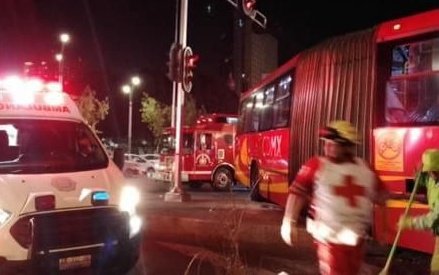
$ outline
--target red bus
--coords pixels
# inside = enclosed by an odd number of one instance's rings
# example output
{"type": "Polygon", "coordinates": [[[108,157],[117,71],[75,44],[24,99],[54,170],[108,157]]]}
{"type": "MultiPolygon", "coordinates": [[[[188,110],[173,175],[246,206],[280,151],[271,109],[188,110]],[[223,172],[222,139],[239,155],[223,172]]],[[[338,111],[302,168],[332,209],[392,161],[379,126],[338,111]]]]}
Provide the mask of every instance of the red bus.
{"type": "MultiPolygon", "coordinates": [[[[198,118],[196,124],[192,126],[183,126],[182,131],[181,170],[181,181],[193,188],[198,188],[205,182],[209,182],[215,190],[224,191],[229,190],[231,186],[235,183],[234,177],[235,169],[233,163],[235,134],[236,136],[237,115],[212,113],[214,114],[203,115],[198,118]]],[[[160,157],[160,164],[153,176],[156,180],[169,181],[173,180],[175,144],[175,128],[166,128],[160,139],[158,150],[160,157]]]]}
{"type": "MultiPolygon", "coordinates": [[[[375,208],[373,232],[375,238],[391,243],[395,235],[395,223],[404,210],[413,180],[415,170],[420,161],[422,152],[428,148],[439,148],[439,107],[437,113],[429,110],[430,105],[439,103],[439,9],[382,23],[372,28],[328,39],[300,53],[266,77],[262,82],[244,94],[240,100],[235,162],[237,181],[252,188],[252,198],[268,200],[285,206],[288,187],[302,164],[313,155],[321,153],[322,145],[318,139],[318,130],[332,120],[343,119],[353,123],[362,137],[362,144],[357,147],[357,154],[370,162],[394,196],[387,204],[387,218],[382,217],[383,209],[375,208]]],[[[400,242],[401,246],[425,252],[432,252],[434,243],[432,233],[408,231],[403,233],[400,242]]],[[[424,213],[429,209],[422,199],[412,206],[411,213],[424,213]]]]}

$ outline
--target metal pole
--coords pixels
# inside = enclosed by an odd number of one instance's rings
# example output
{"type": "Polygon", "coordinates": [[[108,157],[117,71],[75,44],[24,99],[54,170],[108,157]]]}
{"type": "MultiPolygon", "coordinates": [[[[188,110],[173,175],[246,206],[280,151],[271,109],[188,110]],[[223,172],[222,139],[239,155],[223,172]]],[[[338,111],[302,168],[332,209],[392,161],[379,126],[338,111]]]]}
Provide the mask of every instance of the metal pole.
{"type": "MultiPolygon", "coordinates": [[[[176,144],[174,160],[174,184],[173,189],[169,192],[165,194],[165,200],[170,201],[186,201],[190,200],[190,195],[184,192],[182,188],[181,179],[181,152],[182,138],[181,140],[182,132],[182,123],[183,117],[182,108],[184,104],[184,92],[181,83],[176,83],[177,89],[176,121],[176,144]]],[[[181,0],[180,13],[179,42],[183,49],[186,47],[187,31],[186,33],[187,25],[187,18],[188,0],[181,0]]]]}
{"type": "MultiPolygon", "coordinates": [[[[171,127],[174,128],[176,124],[176,101],[177,89],[177,85],[175,81],[173,81],[172,90],[172,98],[171,117],[171,127]]],[[[175,24],[175,30],[174,41],[176,44],[179,40],[179,22],[180,16],[179,18],[180,6],[180,0],[176,0],[176,5],[175,24]]]]}
{"type": "Polygon", "coordinates": [[[176,82],[173,82],[172,89],[172,100],[171,117],[171,127],[174,128],[176,123],[175,124],[176,117],[175,119],[176,113],[175,109],[176,105],[176,93],[177,87],[176,82]]]}
{"type": "MultiPolygon", "coordinates": [[[[184,102],[184,93],[181,83],[177,83],[177,96],[176,119],[176,142],[174,176],[174,181],[175,183],[174,190],[178,192],[182,192],[181,177],[181,147],[182,143],[181,134],[182,122],[183,118],[182,109],[184,102]]],[[[181,0],[180,15],[180,19],[179,42],[183,49],[186,47],[187,33],[187,16],[188,0],[181,0]]]]}
{"type": "Polygon", "coordinates": [[[129,96],[129,113],[128,130],[128,152],[130,155],[131,151],[131,147],[132,129],[132,101],[133,87],[130,91],[129,96]]]}

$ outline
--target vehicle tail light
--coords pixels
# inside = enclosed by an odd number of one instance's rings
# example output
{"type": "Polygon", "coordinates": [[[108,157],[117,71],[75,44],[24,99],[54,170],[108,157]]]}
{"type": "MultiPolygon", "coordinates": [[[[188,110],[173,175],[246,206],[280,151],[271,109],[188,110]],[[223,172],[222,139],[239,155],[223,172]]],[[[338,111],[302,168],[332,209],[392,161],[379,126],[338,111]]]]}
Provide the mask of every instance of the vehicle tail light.
{"type": "Polygon", "coordinates": [[[20,219],[11,227],[10,232],[12,236],[19,244],[21,246],[24,248],[29,248],[31,244],[32,240],[32,229],[31,222],[28,216],[20,219]]]}
{"type": "Polygon", "coordinates": [[[97,206],[103,206],[108,205],[109,200],[109,196],[108,192],[104,191],[97,191],[93,192],[91,197],[92,201],[92,205],[97,206]]]}
{"type": "Polygon", "coordinates": [[[44,211],[51,210],[55,209],[55,196],[53,195],[42,195],[44,196],[39,196],[35,198],[35,209],[38,211],[44,211]]]}

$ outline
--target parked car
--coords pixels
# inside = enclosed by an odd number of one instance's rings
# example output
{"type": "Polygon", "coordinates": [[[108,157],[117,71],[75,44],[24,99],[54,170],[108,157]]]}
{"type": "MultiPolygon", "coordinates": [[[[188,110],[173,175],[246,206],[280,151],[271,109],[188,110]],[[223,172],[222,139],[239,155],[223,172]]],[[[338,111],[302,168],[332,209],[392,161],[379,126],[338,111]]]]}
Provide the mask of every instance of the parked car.
{"type": "Polygon", "coordinates": [[[144,175],[151,176],[154,172],[159,163],[159,158],[160,158],[158,154],[145,154],[141,155],[137,154],[125,154],[125,161],[123,171],[126,176],[140,176],[144,175]]]}

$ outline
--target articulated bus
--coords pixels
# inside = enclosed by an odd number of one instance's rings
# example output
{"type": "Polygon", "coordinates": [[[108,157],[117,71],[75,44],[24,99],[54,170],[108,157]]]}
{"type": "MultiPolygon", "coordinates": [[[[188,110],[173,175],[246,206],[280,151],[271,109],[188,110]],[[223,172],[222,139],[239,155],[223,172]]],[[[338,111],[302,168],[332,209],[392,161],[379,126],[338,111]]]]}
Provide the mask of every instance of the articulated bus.
{"type": "MultiPolygon", "coordinates": [[[[244,94],[240,101],[235,161],[236,175],[238,181],[252,188],[252,199],[263,199],[285,206],[288,189],[302,163],[314,155],[322,152],[322,145],[318,138],[318,130],[332,120],[344,119],[355,124],[363,142],[356,149],[358,155],[367,159],[379,175],[392,195],[385,208],[375,207],[374,215],[373,234],[376,239],[391,243],[396,233],[395,223],[406,207],[416,168],[420,163],[421,155],[426,148],[439,148],[439,8],[438,9],[382,23],[372,28],[328,39],[300,53],[269,75],[258,85],[244,94]],[[433,104],[438,104],[437,111],[430,109],[433,104]]],[[[407,231],[401,235],[400,246],[424,252],[432,252],[434,243],[431,232],[407,231]]],[[[426,213],[428,208],[422,196],[418,196],[420,200],[412,205],[411,214],[426,213]]]]}

